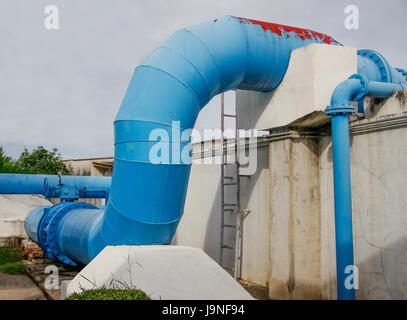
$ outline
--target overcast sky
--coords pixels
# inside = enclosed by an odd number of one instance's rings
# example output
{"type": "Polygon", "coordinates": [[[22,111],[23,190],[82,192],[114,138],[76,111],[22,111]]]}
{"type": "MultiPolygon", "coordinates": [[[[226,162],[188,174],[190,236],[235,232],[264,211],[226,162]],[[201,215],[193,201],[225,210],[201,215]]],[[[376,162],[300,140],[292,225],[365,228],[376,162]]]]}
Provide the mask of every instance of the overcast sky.
{"type": "MultiPolygon", "coordinates": [[[[0,143],[9,155],[17,157],[25,145],[30,148],[40,145],[50,148],[57,147],[66,158],[100,157],[113,155],[113,121],[125,92],[134,69],[151,52],[177,29],[225,15],[233,15],[307,28],[329,34],[344,45],[377,50],[395,67],[407,68],[407,34],[407,0],[351,0],[347,1],[337,0],[278,1],[266,0],[50,0],[0,0],[0,143]],[[44,26],[44,8],[50,4],[59,6],[60,30],[46,30],[44,26]],[[350,3],[358,6],[360,15],[359,30],[347,30],[344,25],[345,16],[344,9],[350,3]]],[[[219,127],[219,98],[215,97],[201,113],[197,123],[198,128],[219,127]]]]}

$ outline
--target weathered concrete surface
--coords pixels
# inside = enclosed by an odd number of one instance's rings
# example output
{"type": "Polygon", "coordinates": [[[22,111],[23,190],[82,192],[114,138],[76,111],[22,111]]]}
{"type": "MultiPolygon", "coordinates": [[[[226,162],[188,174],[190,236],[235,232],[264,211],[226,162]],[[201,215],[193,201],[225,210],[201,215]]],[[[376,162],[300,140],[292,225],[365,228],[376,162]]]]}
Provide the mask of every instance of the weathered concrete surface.
{"type": "Polygon", "coordinates": [[[46,300],[46,298],[42,291],[38,288],[34,282],[26,275],[11,275],[0,273],[0,300],[46,300]]]}
{"type": "Polygon", "coordinates": [[[54,260],[50,259],[35,259],[37,260],[30,261],[26,263],[27,270],[27,274],[31,279],[42,291],[49,300],[61,300],[61,285],[63,281],[71,280],[79,273],[80,269],[79,267],[73,267],[62,264],[54,260]]]}
{"type": "Polygon", "coordinates": [[[215,261],[219,262],[220,246],[220,231],[221,219],[220,212],[221,208],[220,191],[220,165],[201,165],[192,165],[184,210],[184,214],[180,222],[175,235],[172,241],[173,245],[185,245],[202,249],[215,261]]]}
{"type": "Polygon", "coordinates": [[[372,125],[372,118],[353,122],[351,128],[352,134],[351,147],[352,187],[354,230],[355,262],[359,269],[359,288],[356,292],[357,299],[407,299],[407,216],[406,212],[407,202],[407,130],[406,119],[402,122],[407,114],[407,89],[403,93],[399,93],[387,100],[372,100],[366,105],[367,115],[374,116],[374,119],[380,121],[380,130],[372,125]]]}
{"type": "Polygon", "coordinates": [[[262,130],[288,125],[310,114],[314,115],[308,119],[306,125],[311,126],[316,123],[326,122],[330,120],[324,113],[325,108],[330,102],[331,95],[336,86],[351,75],[357,72],[357,62],[356,49],[348,47],[330,46],[319,44],[313,44],[294,50],[291,54],[290,62],[284,78],[278,88],[272,92],[268,93],[245,91],[237,91],[238,102],[238,128],[254,128],[262,130]]]}
{"type": "Polygon", "coordinates": [[[236,300],[243,299],[254,299],[247,291],[213,260],[200,249],[180,246],[108,246],[96,257],[68,284],[65,297],[75,292],[82,292],[81,288],[86,289],[91,289],[103,286],[110,287],[123,287],[121,283],[125,283],[128,287],[135,287],[143,291],[153,299],[173,299],[177,300],[188,299],[216,299],[236,300]]]}
{"type": "Polygon", "coordinates": [[[319,180],[320,202],[320,223],[321,229],[320,233],[321,241],[321,269],[322,295],[324,299],[337,299],[336,263],[335,229],[333,176],[332,151],[331,136],[324,136],[320,138],[319,147],[320,151],[319,162],[319,180]]]}
{"type": "Polygon", "coordinates": [[[270,216],[270,226],[269,297],[280,299],[322,299],[321,290],[320,229],[319,186],[319,148],[318,141],[307,139],[288,139],[270,144],[270,216]]]}
{"type": "MultiPolygon", "coordinates": [[[[352,121],[350,126],[351,144],[352,203],[355,263],[359,270],[359,288],[356,292],[356,299],[407,299],[407,235],[406,228],[407,220],[405,211],[407,195],[406,191],[407,181],[407,147],[405,142],[407,138],[407,90],[402,93],[398,93],[388,99],[365,99],[365,119],[352,121]]],[[[323,293],[326,298],[332,299],[336,298],[335,240],[332,173],[332,153],[331,138],[327,136],[320,139],[320,182],[321,204],[321,233],[323,239],[321,249],[323,281],[323,293]]]]}
{"type": "Polygon", "coordinates": [[[263,286],[267,286],[269,279],[270,247],[271,246],[269,228],[271,222],[270,208],[269,204],[270,184],[269,149],[267,145],[263,145],[257,149],[257,172],[249,178],[241,178],[241,208],[246,209],[250,211],[243,221],[242,257],[244,257],[242,263],[242,271],[241,273],[242,279],[259,284],[263,286]]]}
{"type": "Polygon", "coordinates": [[[30,211],[39,206],[44,206],[51,205],[51,203],[41,196],[37,195],[0,195],[0,240],[7,238],[28,238],[24,229],[24,222],[26,217],[30,211]]]}

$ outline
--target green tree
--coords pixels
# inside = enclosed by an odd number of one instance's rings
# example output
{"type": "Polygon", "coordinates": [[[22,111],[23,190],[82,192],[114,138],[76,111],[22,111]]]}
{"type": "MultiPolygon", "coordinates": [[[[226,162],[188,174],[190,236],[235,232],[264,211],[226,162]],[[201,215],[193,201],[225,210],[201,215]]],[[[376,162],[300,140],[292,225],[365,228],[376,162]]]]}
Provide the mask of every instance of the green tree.
{"type": "Polygon", "coordinates": [[[18,166],[18,164],[5,154],[3,149],[0,145],[0,172],[3,173],[26,173],[23,169],[18,166]]]}
{"type": "Polygon", "coordinates": [[[26,147],[16,162],[17,167],[27,173],[34,174],[57,174],[60,172],[65,175],[71,174],[70,170],[66,166],[63,162],[61,155],[55,147],[52,151],[49,151],[40,145],[39,147],[35,149],[30,153],[26,147]]]}

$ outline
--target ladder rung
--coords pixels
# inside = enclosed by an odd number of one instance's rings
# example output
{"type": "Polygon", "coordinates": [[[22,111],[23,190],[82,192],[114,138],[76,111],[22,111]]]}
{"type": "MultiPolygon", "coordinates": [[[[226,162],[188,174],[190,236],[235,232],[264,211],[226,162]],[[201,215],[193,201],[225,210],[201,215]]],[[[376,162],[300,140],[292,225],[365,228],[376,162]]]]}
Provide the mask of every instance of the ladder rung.
{"type": "Polygon", "coordinates": [[[230,212],[233,212],[235,210],[231,209],[224,209],[225,213],[226,211],[230,212]]]}
{"type": "Polygon", "coordinates": [[[236,226],[227,224],[223,224],[223,227],[236,228],[236,226]]]}
{"type": "Polygon", "coordinates": [[[236,115],[228,114],[224,114],[224,117],[235,117],[236,119],[236,115]]]}
{"type": "Polygon", "coordinates": [[[229,249],[235,249],[233,247],[225,245],[223,245],[222,248],[229,249]]]}
{"type": "Polygon", "coordinates": [[[223,185],[237,185],[237,182],[233,182],[225,183],[224,181],[223,185]]]}
{"type": "Polygon", "coordinates": [[[233,177],[231,176],[225,176],[224,179],[233,179],[233,177]]]}
{"type": "Polygon", "coordinates": [[[250,175],[243,175],[239,174],[239,177],[249,178],[252,176],[250,175]]]}
{"type": "Polygon", "coordinates": [[[229,203],[224,203],[223,206],[237,206],[237,204],[229,203]]]}

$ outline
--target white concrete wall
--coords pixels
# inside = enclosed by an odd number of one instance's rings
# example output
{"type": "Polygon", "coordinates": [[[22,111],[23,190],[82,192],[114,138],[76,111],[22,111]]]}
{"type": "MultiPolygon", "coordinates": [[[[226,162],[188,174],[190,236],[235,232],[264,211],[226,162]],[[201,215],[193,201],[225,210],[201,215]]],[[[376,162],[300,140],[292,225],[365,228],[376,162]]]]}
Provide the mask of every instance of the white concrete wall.
{"type": "Polygon", "coordinates": [[[352,187],[354,230],[355,260],[360,272],[360,288],[357,292],[357,297],[361,299],[407,299],[407,142],[407,126],[405,117],[407,113],[407,90],[404,95],[398,94],[385,102],[367,106],[370,115],[374,114],[377,121],[381,121],[381,130],[372,126],[372,119],[354,122],[352,129],[353,133],[351,142],[352,176],[352,187]],[[370,131],[360,131],[366,124],[370,125],[370,131]]]}
{"type": "Polygon", "coordinates": [[[51,205],[51,203],[41,196],[33,195],[0,195],[0,240],[8,238],[28,238],[24,229],[24,222],[26,217],[30,211],[39,206],[44,206],[51,205]]]}
{"type": "Polygon", "coordinates": [[[186,244],[190,246],[203,249],[210,257],[219,263],[220,245],[220,234],[221,218],[220,211],[221,207],[220,188],[220,165],[192,165],[184,213],[175,235],[171,244],[186,244]]]}

